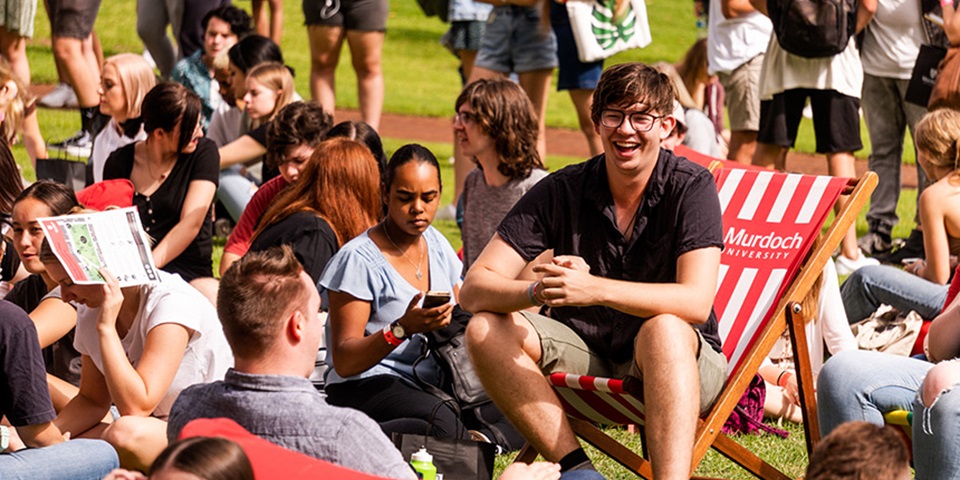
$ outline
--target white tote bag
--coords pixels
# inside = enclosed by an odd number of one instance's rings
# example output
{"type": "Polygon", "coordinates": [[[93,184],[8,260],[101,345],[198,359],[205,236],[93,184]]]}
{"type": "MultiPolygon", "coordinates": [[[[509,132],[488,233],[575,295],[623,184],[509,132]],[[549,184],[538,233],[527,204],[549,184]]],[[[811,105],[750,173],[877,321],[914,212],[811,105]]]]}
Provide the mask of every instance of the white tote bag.
{"type": "Polygon", "coordinates": [[[566,3],[571,26],[577,46],[579,59],[583,62],[592,62],[604,59],[625,50],[644,47],[652,42],[644,0],[623,0],[622,12],[614,12],[616,0],[568,0],[566,3]]]}

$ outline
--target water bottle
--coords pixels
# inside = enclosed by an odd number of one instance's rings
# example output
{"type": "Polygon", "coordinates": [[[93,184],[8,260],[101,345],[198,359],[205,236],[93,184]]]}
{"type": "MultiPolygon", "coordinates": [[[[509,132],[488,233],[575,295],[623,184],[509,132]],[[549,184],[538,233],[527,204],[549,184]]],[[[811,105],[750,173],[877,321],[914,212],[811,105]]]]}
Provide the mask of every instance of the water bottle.
{"type": "Polygon", "coordinates": [[[421,449],[412,455],[410,464],[417,473],[418,477],[424,480],[436,480],[437,476],[437,470],[432,461],[432,456],[426,451],[425,447],[421,447],[421,449]]]}

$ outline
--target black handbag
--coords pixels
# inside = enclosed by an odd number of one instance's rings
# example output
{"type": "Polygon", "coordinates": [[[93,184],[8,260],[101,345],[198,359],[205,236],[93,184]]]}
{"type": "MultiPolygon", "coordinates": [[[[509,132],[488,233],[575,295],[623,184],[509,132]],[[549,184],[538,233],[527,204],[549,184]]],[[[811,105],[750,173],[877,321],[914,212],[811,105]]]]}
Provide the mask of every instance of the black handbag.
{"type": "MultiPolygon", "coordinates": [[[[394,432],[391,436],[392,441],[405,459],[410,459],[414,453],[423,448],[433,457],[433,462],[438,474],[443,474],[444,480],[492,480],[495,465],[496,445],[489,443],[457,438],[437,438],[429,435],[394,432]]],[[[439,403],[433,410],[430,423],[432,428],[433,423],[432,419],[440,408],[446,405],[452,406],[457,409],[453,404],[454,400],[450,399],[439,403]]]]}
{"type": "Polygon", "coordinates": [[[467,409],[490,402],[490,398],[483,387],[467,354],[465,342],[465,332],[466,326],[472,314],[455,305],[450,324],[443,329],[431,332],[425,334],[427,347],[434,355],[444,374],[444,378],[441,382],[441,389],[448,393],[455,399],[460,408],[467,409]]]}
{"type": "Polygon", "coordinates": [[[940,47],[928,45],[921,45],[917,59],[908,84],[904,99],[908,102],[924,107],[927,107],[931,99],[931,94],[937,81],[940,64],[946,55],[948,51],[940,47]]]}
{"type": "Polygon", "coordinates": [[[39,158],[36,162],[36,177],[38,180],[43,179],[55,181],[63,184],[72,189],[76,192],[82,190],[87,184],[87,164],[86,162],[63,159],[47,159],[39,158]]]}
{"type": "Polygon", "coordinates": [[[445,328],[424,334],[426,340],[424,350],[414,364],[414,376],[417,383],[423,390],[443,400],[443,404],[451,406],[463,423],[469,428],[484,431],[494,443],[506,450],[515,450],[521,448],[525,441],[516,429],[504,419],[503,414],[493,402],[483,387],[467,354],[465,342],[465,330],[472,314],[455,305],[450,324],[445,328]],[[439,387],[423,380],[417,373],[417,365],[431,355],[439,365],[442,375],[439,387]]]}

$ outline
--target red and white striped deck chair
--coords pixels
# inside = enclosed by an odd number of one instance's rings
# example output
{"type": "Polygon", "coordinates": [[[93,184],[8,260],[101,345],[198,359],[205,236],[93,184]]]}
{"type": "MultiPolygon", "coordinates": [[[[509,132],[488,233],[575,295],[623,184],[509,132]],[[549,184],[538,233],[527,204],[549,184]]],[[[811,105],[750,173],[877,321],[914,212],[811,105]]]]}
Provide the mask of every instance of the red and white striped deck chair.
{"type": "MultiPolygon", "coordinates": [[[[711,411],[698,423],[694,451],[694,469],[711,446],[760,478],[790,478],[720,432],[721,428],[786,325],[788,316],[794,317],[799,328],[793,328],[798,365],[809,365],[800,302],[807,294],[830,256],[865,204],[877,181],[876,174],[869,172],[856,181],[841,178],[781,173],[765,170],[721,168],[716,175],[722,210],[725,248],[722,255],[715,306],[724,352],[729,364],[728,382],[711,411]],[[850,196],[824,237],[817,238],[831,209],[841,194],[850,196]]],[[[642,391],[621,380],[555,373],[547,378],[558,395],[576,434],[638,475],[649,478],[653,475],[648,461],[599,430],[594,424],[608,425],[643,424],[643,400],[629,393],[642,391]]],[[[809,450],[813,447],[812,441],[819,438],[812,396],[804,404],[807,430],[814,429],[815,436],[807,435],[809,450]]],[[[800,369],[801,391],[813,392],[812,375],[808,369],[800,369]]],[[[518,461],[532,461],[537,454],[528,446],[517,456],[518,461]]]]}
{"type": "Polygon", "coordinates": [[[716,158],[699,152],[681,144],[675,147],[674,152],[676,155],[681,156],[708,169],[712,173],[716,174],[721,168],[738,168],[754,170],[765,170],[765,168],[752,165],[744,164],[731,160],[716,158]]]}

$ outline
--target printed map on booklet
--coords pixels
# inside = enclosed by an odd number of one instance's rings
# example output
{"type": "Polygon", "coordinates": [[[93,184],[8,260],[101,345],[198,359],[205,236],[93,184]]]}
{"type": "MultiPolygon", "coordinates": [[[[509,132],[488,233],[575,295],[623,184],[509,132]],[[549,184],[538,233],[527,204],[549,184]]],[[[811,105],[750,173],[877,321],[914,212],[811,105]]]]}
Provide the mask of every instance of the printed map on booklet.
{"type": "Polygon", "coordinates": [[[139,216],[135,206],[93,213],[42,218],[37,219],[56,257],[61,261],[74,284],[106,284],[98,270],[105,266],[118,280],[120,287],[132,286],[158,281],[157,268],[154,263],[148,238],[141,225],[139,216]]]}

